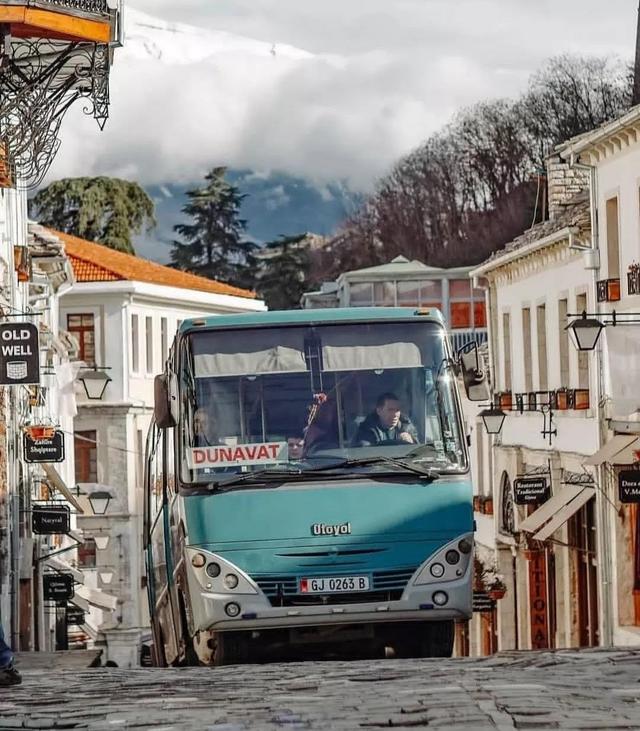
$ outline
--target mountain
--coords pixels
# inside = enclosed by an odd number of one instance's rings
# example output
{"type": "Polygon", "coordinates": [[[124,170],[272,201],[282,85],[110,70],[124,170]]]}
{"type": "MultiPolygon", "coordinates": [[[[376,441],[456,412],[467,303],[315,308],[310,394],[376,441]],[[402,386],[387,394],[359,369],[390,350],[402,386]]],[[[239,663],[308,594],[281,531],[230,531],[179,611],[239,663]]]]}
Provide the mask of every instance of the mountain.
{"type": "MultiPolygon", "coordinates": [[[[279,173],[259,173],[248,171],[229,171],[228,179],[239,187],[241,193],[246,194],[241,209],[241,215],[247,222],[247,236],[259,243],[273,240],[282,235],[292,235],[307,232],[323,235],[332,235],[338,226],[359,202],[359,197],[338,183],[318,187],[309,181],[279,173]]],[[[146,187],[147,191],[154,201],[156,208],[157,227],[149,234],[135,238],[136,252],[141,256],[165,263],[169,260],[171,242],[174,238],[173,225],[186,220],[181,211],[187,200],[186,191],[197,186],[198,182],[188,185],[171,183],[146,187]]]]}

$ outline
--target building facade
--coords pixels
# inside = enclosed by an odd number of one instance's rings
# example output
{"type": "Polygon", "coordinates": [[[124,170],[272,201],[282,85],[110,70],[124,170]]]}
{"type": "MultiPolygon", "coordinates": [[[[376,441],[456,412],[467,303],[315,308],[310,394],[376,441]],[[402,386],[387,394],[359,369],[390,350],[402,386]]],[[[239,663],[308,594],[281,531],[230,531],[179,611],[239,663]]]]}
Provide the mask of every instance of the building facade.
{"type": "Polygon", "coordinates": [[[250,292],[179,271],[70,236],[61,235],[75,273],[76,285],[62,298],[60,319],[78,344],[77,358],[88,370],[103,376],[105,389],[101,398],[91,399],[77,386],[78,412],[74,422],[75,480],[82,492],[108,492],[112,499],[104,516],[82,516],[79,521],[86,537],[78,559],[87,583],[112,595],[118,600],[115,612],[92,612],[92,621],[106,643],[106,658],[124,667],[137,664],[140,643],[148,628],[148,620],[142,547],[143,463],[146,437],[152,417],[155,375],[162,371],[178,325],[185,318],[234,312],[253,312],[265,309],[264,304],[250,292]]]}

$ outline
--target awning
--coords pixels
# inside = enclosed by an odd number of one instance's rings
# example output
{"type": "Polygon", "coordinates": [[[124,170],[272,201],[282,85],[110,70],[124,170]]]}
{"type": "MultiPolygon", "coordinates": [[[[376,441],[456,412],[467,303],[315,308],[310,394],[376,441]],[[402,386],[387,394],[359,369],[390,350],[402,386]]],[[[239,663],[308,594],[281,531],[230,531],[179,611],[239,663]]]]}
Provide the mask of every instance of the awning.
{"type": "Polygon", "coordinates": [[[595,488],[582,485],[567,485],[520,524],[520,528],[527,532],[534,533],[533,538],[537,540],[544,540],[550,536],[595,495],[595,488]]]}
{"type": "Polygon", "coordinates": [[[62,494],[67,501],[76,509],[78,513],[83,514],[85,511],[66,485],[57,471],[51,464],[43,463],[41,465],[51,485],[62,494]]]}
{"type": "Polygon", "coordinates": [[[73,576],[75,583],[84,584],[84,573],[65,561],[57,557],[51,557],[44,559],[44,563],[59,572],[70,574],[73,576]]]}
{"type": "Polygon", "coordinates": [[[585,460],[584,464],[590,466],[599,466],[605,462],[613,464],[624,464],[628,462],[618,462],[618,456],[622,451],[627,451],[631,444],[637,441],[636,435],[614,435],[603,447],[590,457],[585,460]]]}
{"type": "Polygon", "coordinates": [[[101,609],[115,610],[117,606],[117,598],[98,589],[90,588],[86,586],[80,586],[75,588],[75,595],[73,601],[75,602],[77,597],[101,609]]]}

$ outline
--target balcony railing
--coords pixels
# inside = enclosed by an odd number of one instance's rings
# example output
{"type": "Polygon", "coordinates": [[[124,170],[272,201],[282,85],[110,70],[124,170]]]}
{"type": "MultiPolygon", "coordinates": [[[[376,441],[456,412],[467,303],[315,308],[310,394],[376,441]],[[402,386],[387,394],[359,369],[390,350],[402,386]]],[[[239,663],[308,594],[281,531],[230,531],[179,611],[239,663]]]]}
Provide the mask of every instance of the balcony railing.
{"type": "MultiPolygon", "coordinates": [[[[107,0],[30,0],[29,5],[32,7],[38,7],[42,9],[61,9],[73,11],[78,11],[92,15],[109,16],[111,12],[107,0]]],[[[13,3],[9,0],[9,4],[26,4],[26,0],[14,0],[13,3]]]]}
{"type": "Polygon", "coordinates": [[[451,341],[454,352],[456,352],[469,343],[475,341],[480,345],[484,344],[487,340],[487,329],[454,329],[449,331],[451,341]]]}

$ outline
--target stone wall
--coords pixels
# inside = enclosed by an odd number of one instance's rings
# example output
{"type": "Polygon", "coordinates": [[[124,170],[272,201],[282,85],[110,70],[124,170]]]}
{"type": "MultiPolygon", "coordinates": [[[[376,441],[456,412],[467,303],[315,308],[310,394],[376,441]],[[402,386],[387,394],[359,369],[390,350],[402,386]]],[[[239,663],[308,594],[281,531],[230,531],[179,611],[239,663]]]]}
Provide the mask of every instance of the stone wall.
{"type": "Polygon", "coordinates": [[[549,210],[549,218],[553,221],[563,210],[565,205],[578,194],[589,189],[589,171],[571,167],[558,156],[554,155],[547,159],[548,200],[549,210]]]}

